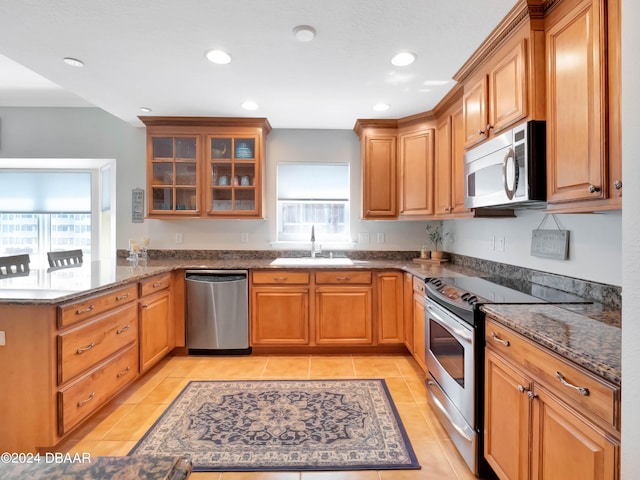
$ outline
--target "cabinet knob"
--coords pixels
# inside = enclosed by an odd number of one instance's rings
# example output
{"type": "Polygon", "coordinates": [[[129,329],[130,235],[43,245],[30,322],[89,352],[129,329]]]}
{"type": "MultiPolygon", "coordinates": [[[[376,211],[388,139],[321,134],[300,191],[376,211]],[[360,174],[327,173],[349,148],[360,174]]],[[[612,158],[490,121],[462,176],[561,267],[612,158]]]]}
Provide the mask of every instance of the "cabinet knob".
{"type": "Polygon", "coordinates": [[[601,187],[591,184],[588,188],[589,193],[594,193],[599,192],[601,191],[601,187]]]}
{"type": "Polygon", "coordinates": [[[490,131],[490,130],[494,129],[494,126],[490,124],[487,124],[486,127],[486,131],[490,131]]]}
{"type": "Polygon", "coordinates": [[[538,397],[539,396],[531,391],[529,391],[528,390],[527,395],[529,399],[534,399],[538,397]]]}
{"type": "Polygon", "coordinates": [[[517,388],[520,393],[524,393],[528,391],[528,389],[522,385],[518,383],[517,388]]]}
{"type": "Polygon", "coordinates": [[[615,180],[613,184],[615,188],[615,189],[620,190],[622,187],[622,182],[619,180],[615,180]]]}
{"type": "Polygon", "coordinates": [[[481,136],[485,134],[486,132],[483,130],[479,129],[477,133],[479,137],[480,136],[481,136]]]}

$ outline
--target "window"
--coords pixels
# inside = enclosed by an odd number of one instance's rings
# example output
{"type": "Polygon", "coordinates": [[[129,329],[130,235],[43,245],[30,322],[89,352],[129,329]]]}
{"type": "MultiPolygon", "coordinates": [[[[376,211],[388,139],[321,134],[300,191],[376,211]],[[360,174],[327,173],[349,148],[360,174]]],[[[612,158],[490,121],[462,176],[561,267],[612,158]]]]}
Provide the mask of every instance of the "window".
{"type": "Polygon", "coordinates": [[[349,164],[308,164],[280,163],[277,168],[277,241],[296,241],[309,242],[311,237],[311,229],[314,225],[316,241],[321,244],[326,243],[348,242],[350,240],[349,221],[349,164]]]}
{"type": "Polygon", "coordinates": [[[68,172],[37,170],[24,171],[2,170],[0,174],[0,255],[30,254],[32,267],[46,266],[46,252],[81,248],[90,261],[92,248],[92,215],[91,172],[68,172]]]}

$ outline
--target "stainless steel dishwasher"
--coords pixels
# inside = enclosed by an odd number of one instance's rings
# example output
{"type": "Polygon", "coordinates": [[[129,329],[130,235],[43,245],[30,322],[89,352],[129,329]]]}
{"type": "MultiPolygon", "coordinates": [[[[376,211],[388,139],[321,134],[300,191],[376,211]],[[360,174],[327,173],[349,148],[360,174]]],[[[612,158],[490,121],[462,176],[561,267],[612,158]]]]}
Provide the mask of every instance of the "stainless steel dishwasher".
{"type": "Polygon", "coordinates": [[[252,352],[249,343],[248,297],[248,272],[244,270],[186,270],[187,303],[186,308],[186,343],[190,354],[248,354],[252,352]]]}

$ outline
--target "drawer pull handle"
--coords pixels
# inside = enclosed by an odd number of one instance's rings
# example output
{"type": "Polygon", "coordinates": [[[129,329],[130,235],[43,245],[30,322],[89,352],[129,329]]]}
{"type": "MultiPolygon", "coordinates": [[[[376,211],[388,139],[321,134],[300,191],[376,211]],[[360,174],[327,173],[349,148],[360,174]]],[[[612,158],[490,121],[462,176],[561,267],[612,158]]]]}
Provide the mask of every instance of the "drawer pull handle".
{"type": "Polygon", "coordinates": [[[124,300],[125,299],[129,297],[129,293],[127,293],[125,294],[116,296],[116,301],[124,300]]]}
{"type": "Polygon", "coordinates": [[[116,334],[121,334],[129,330],[130,329],[130,325],[127,325],[122,328],[117,330],[116,329],[116,334]]]}
{"type": "Polygon", "coordinates": [[[157,288],[163,285],[163,282],[155,282],[157,283],[153,283],[152,286],[153,288],[157,288]]]}
{"type": "Polygon", "coordinates": [[[534,399],[538,397],[538,394],[535,393],[531,391],[529,391],[528,390],[527,395],[529,399],[534,399]]]}
{"type": "Polygon", "coordinates": [[[80,315],[91,311],[96,307],[94,305],[90,305],[90,306],[84,309],[80,309],[76,310],[76,315],[80,315]]]}
{"type": "Polygon", "coordinates": [[[578,390],[583,396],[589,396],[590,393],[588,388],[579,386],[576,386],[566,381],[564,376],[559,372],[557,370],[556,375],[556,376],[562,385],[566,386],[570,388],[578,390]]]}
{"type": "Polygon", "coordinates": [[[85,347],[78,348],[76,352],[78,355],[82,354],[87,351],[91,350],[95,345],[95,342],[93,342],[91,343],[85,347]]]}
{"type": "Polygon", "coordinates": [[[86,400],[84,400],[77,402],[77,406],[80,407],[84,406],[87,403],[92,400],[95,396],[95,391],[93,391],[86,400]]]}
{"type": "Polygon", "coordinates": [[[350,277],[348,276],[340,276],[336,277],[336,280],[339,281],[346,281],[350,280],[350,277]]]}
{"type": "Polygon", "coordinates": [[[528,388],[523,386],[524,385],[519,384],[518,383],[517,388],[520,393],[523,393],[528,392],[528,388]]]}
{"type": "Polygon", "coordinates": [[[495,332],[492,332],[491,335],[493,340],[507,347],[510,346],[510,342],[508,340],[504,340],[498,337],[495,332]]]}
{"type": "Polygon", "coordinates": [[[143,304],[140,306],[144,309],[148,309],[149,308],[149,304],[143,304]]]}
{"type": "Polygon", "coordinates": [[[122,371],[117,374],[117,378],[122,378],[120,377],[124,376],[129,373],[130,369],[130,366],[127,366],[125,370],[122,371]]]}
{"type": "Polygon", "coordinates": [[[274,277],[274,281],[285,281],[289,278],[285,277],[282,277],[282,276],[280,277],[274,277]]]}

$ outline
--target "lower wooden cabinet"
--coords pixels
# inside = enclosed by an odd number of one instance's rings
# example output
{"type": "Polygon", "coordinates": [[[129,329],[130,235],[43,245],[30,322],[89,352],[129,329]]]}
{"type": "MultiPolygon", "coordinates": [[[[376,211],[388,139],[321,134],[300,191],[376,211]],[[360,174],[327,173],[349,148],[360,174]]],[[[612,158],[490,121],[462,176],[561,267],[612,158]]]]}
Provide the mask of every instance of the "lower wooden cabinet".
{"type": "Polygon", "coordinates": [[[316,289],[315,300],[315,343],[321,345],[371,345],[373,341],[372,334],[372,287],[368,286],[321,286],[316,289]]]}
{"type": "Polygon", "coordinates": [[[320,269],[316,270],[292,269],[288,270],[264,270],[251,272],[250,298],[251,340],[252,347],[299,347],[305,349],[355,346],[359,347],[378,347],[387,351],[402,350],[404,341],[403,306],[403,273],[398,271],[374,271],[362,269],[320,269]]]}
{"type": "Polygon", "coordinates": [[[491,321],[486,322],[485,394],[485,457],[500,479],[531,479],[562,480],[570,478],[585,480],[619,479],[619,437],[619,388],[584,372],[576,366],[544,350],[528,340],[491,321]]]}
{"type": "Polygon", "coordinates": [[[251,335],[252,345],[307,345],[309,341],[309,286],[256,286],[251,289],[251,335]]]}
{"type": "Polygon", "coordinates": [[[425,338],[425,299],[423,293],[414,292],[413,297],[413,357],[425,373],[427,369],[426,365],[425,338]]]}
{"type": "Polygon", "coordinates": [[[173,323],[171,318],[172,306],[169,286],[170,282],[168,276],[157,276],[140,283],[141,298],[139,302],[140,358],[140,373],[145,372],[159,361],[173,349],[175,338],[173,331],[173,323]]]}
{"type": "Polygon", "coordinates": [[[414,351],[413,339],[414,335],[413,328],[413,275],[409,273],[404,273],[403,282],[403,342],[408,351],[413,355],[414,351]]]}

